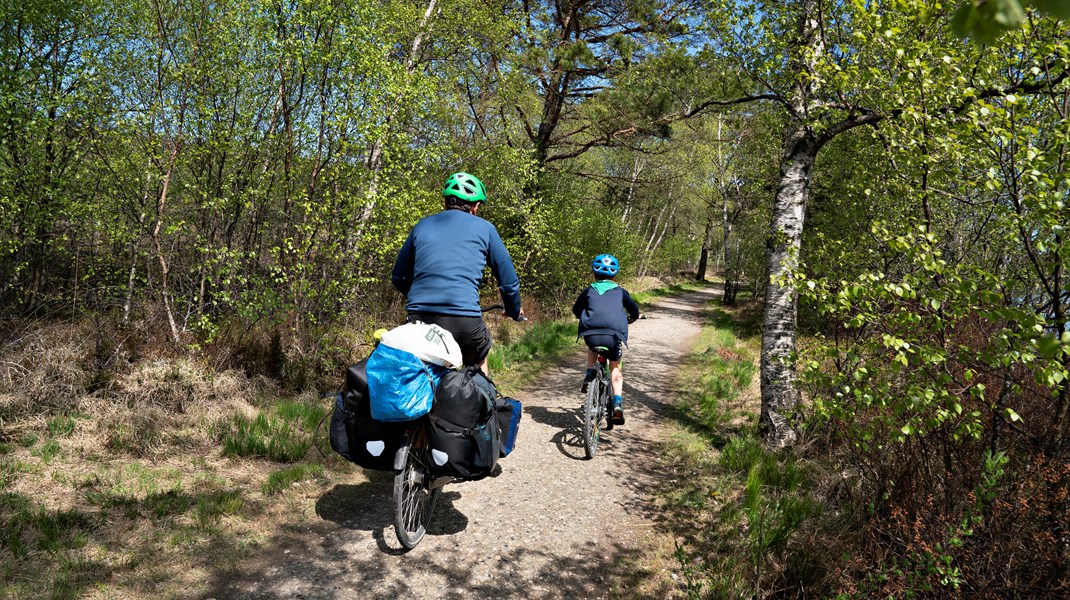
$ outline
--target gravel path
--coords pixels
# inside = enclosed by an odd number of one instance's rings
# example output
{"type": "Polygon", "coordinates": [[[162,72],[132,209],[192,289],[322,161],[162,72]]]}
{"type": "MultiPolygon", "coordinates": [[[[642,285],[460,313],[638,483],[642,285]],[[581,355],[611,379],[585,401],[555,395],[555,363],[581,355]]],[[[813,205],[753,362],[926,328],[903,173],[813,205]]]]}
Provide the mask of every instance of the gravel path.
{"type": "Polygon", "coordinates": [[[702,305],[716,295],[712,288],[661,301],[646,313],[649,318],[634,323],[624,361],[626,424],[603,434],[595,460],[585,460],[579,426],[581,354],[570,364],[552,368],[534,385],[517,395],[525,407],[515,452],[501,461],[501,474],[481,481],[447,486],[440,497],[429,531],[416,549],[402,553],[392,527],[392,474],[368,472],[371,481],[335,485],[316,500],[315,516],[292,531],[282,531],[236,570],[219,574],[210,598],[310,598],[601,598],[610,595],[611,582],[623,581],[618,565],[621,558],[639,550],[655,519],[649,491],[654,487],[660,431],[659,414],[671,397],[674,367],[700,329],[702,305]]]}

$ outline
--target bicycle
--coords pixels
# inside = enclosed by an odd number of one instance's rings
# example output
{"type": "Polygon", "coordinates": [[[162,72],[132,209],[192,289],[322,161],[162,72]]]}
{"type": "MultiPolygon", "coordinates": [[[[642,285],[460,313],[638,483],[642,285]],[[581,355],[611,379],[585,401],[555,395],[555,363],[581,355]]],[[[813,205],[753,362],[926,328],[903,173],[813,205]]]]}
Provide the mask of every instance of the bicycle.
{"type": "Polygon", "coordinates": [[[582,415],[582,430],[585,453],[587,459],[593,458],[596,453],[602,426],[603,418],[606,422],[604,430],[611,430],[613,425],[609,418],[610,385],[607,360],[603,353],[610,349],[601,345],[593,349],[597,352],[597,366],[594,377],[588,384],[582,415]]]}
{"type": "MultiPolygon", "coordinates": [[[[396,471],[393,496],[395,507],[395,532],[398,540],[405,549],[412,549],[421,541],[430,522],[437,500],[443,487],[454,480],[450,475],[433,477],[428,466],[431,462],[431,450],[428,444],[428,416],[416,420],[405,431],[395,457],[394,465],[396,471]]],[[[498,304],[481,308],[481,312],[504,310],[504,305],[498,304]]],[[[518,321],[527,321],[527,317],[519,317],[518,321]]]]}

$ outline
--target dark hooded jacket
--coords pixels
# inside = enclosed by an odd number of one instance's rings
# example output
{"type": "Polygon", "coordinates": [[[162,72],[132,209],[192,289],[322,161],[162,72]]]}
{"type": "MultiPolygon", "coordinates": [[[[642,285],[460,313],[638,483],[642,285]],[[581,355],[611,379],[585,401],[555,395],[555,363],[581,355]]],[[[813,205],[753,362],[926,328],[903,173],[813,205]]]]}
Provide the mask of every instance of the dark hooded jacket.
{"type": "Polygon", "coordinates": [[[613,334],[621,341],[627,344],[628,334],[628,324],[639,317],[639,308],[626,290],[611,280],[600,280],[594,282],[580,294],[573,307],[573,313],[579,320],[578,337],[597,334],[613,334]]]}

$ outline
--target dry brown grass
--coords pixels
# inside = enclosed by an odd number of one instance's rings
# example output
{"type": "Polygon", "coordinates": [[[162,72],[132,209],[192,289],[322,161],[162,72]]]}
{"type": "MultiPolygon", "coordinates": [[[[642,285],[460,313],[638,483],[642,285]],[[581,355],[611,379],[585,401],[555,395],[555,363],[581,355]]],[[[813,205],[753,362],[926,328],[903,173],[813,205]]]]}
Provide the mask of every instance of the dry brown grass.
{"type": "MultiPolygon", "coordinates": [[[[291,486],[281,496],[264,497],[260,485],[281,466],[266,460],[224,457],[218,437],[221,426],[238,416],[251,417],[274,403],[280,393],[270,381],[233,370],[219,372],[195,356],[171,356],[101,341],[107,336],[93,323],[65,323],[15,330],[0,348],[0,517],[0,571],[3,575],[4,598],[37,598],[44,589],[58,597],[145,598],[198,596],[220,568],[237,561],[251,546],[266,541],[274,531],[309,511],[328,482],[310,481],[291,486]]],[[[348,477],[359,476],[359,471],[335,459],[326,462],[348,477]]]]}
{"type": "Polygon", "coordinates": [[[84,396],[92,381],[92,375],[83,366],[84,357],[89,353],[89,340],[83,327],[65,322],[19,332],[0,348],[0,417],[24,415],[40,411],[42,407],[54,410],[70,409],[84,396]]]}

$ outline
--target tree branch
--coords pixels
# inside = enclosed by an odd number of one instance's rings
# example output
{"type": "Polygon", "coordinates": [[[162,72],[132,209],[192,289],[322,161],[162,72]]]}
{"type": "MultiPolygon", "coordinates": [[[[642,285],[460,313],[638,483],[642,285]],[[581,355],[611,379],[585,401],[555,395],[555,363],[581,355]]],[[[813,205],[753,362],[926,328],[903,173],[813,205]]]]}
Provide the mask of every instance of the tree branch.
{"type": "Polygon", "coordinates": [[[780,95],[775,93],[767,93],[722,100],[709,100],[689,109],[667,115],[658,120],[659,123],[668,123],[693,117],[701,113],[711,107],[717,107],[737,105],[760,101],[781,101],[780,95]]]}

